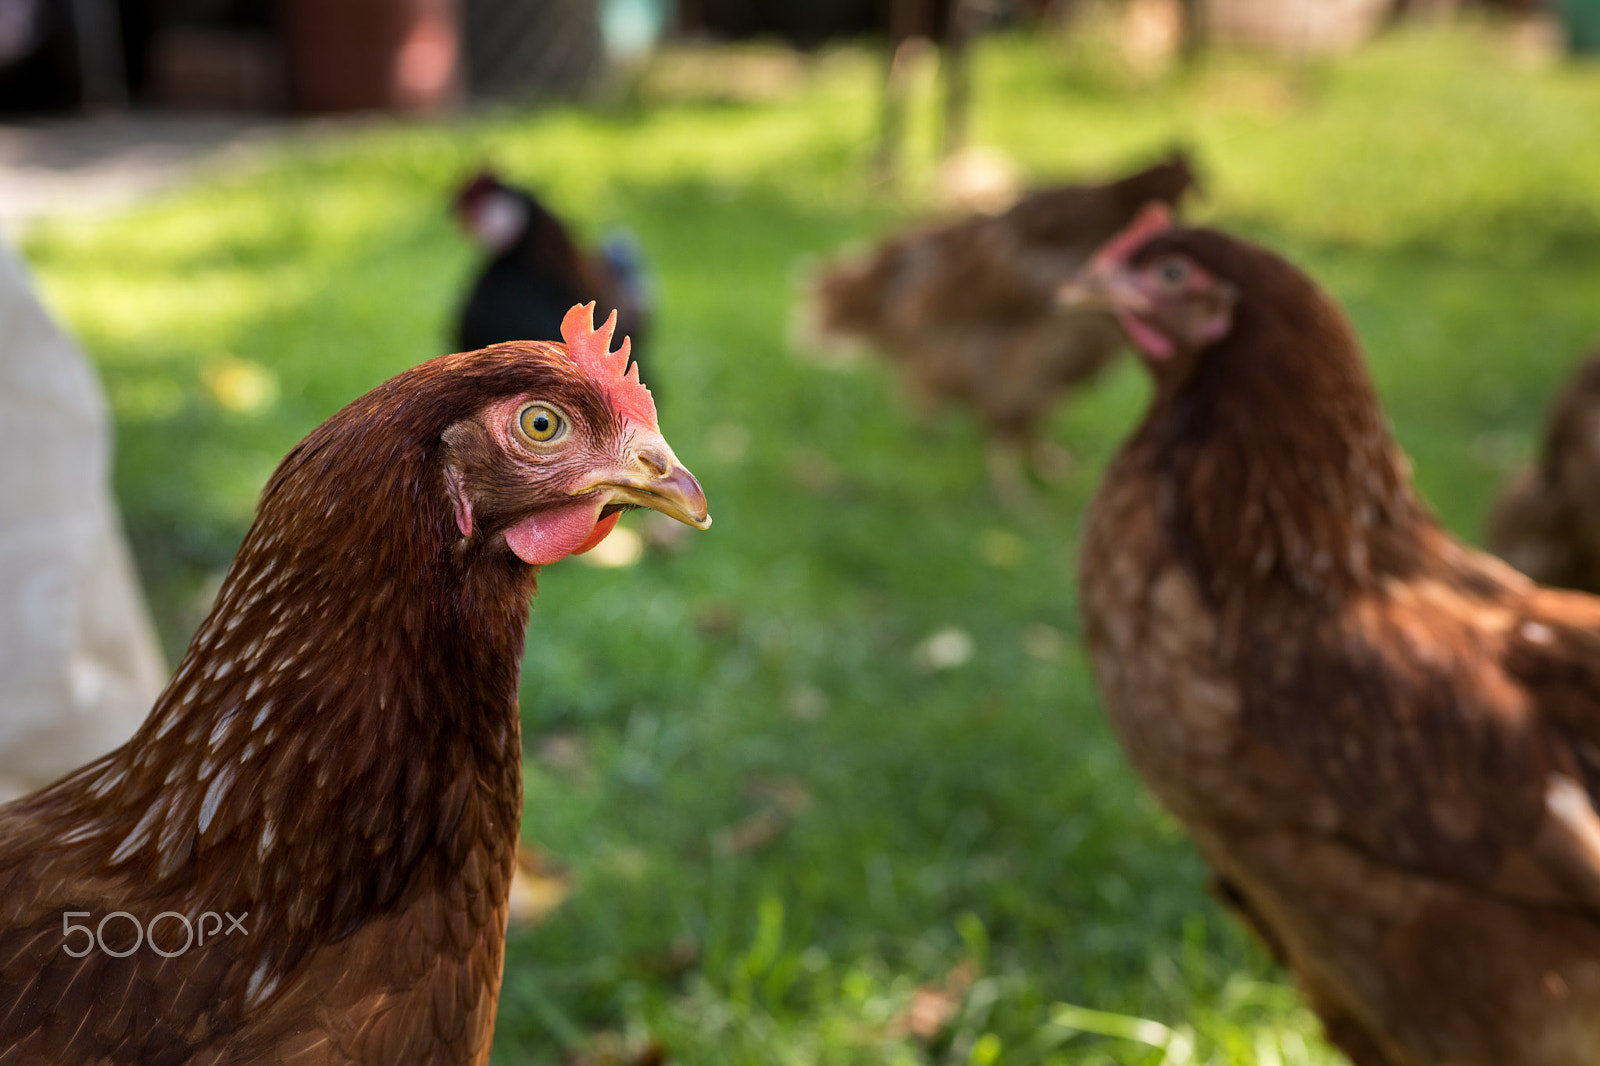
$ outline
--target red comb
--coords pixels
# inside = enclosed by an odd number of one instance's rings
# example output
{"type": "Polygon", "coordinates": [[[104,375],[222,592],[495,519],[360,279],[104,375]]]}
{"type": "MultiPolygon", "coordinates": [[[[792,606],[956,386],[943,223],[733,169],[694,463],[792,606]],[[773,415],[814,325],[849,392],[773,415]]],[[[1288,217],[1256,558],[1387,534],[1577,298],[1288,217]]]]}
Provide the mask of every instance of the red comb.
{"type": "Polygon", "coordinates": [[[592,301],[586,304],[575,305],[566,313],[561,328],[568,359],[602,385],[617,410],[653,429],[658,429],[656,408],[649,389],[640,382],[637,364],[629,365],[631,341],[625,337],[616,352],[610,347],[618,316],[614,310],[597,330],[592,323],[596,304],[592,301]]]}
{"type": "Polygon", "coordinates": [[[1145,205],[1129,225],[1105,244],[1094,256],[1095,263],[1123,263],[1133,251],[1155,236],[1171,228],[1173,224],[1171,209],[1164,202],[1154,201],[1145,205]]]}
{"type": "Polygon", "coordinates": [[[465,211],[470,205],[474,205],[486,194],[496,189],[506,188],[492,169],[482,169],[471,180],[460,188],[453,200],[451,208],[458,213],[465,211]]]}

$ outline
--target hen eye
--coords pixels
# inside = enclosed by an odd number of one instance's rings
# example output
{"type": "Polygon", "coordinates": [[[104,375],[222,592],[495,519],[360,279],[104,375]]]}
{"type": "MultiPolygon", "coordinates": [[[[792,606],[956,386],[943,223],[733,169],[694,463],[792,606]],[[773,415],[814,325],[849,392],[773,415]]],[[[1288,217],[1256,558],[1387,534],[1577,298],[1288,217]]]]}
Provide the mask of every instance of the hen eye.
{"type": "Polygon", "coordinates": [[[1189,269],[1187,263],[1178,259],[1169,259],[1159,264],[1156,269],[1157,276],[1162,283],[1169,287],[1176,287],[1181,285],[1189,279],[1189,269]]]}
{"type": "Polygon", "coordinates": [[[519,425],[522,432],[529,440],[538,443],[549,443],[562,435],[565,429],[565,421],[559,413],[549,406],[542,404],[531,404],[523,409],[519,416],[519,425]]]}

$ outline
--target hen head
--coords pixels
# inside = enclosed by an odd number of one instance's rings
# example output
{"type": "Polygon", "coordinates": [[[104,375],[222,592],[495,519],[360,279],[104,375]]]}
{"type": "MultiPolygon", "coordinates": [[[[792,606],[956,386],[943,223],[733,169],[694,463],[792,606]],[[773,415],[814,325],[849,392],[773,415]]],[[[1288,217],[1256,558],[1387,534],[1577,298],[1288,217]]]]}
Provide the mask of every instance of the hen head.
{"type": "Polygon", "coordinates": [[[498,254],[514,246],[528,229],[533,213],[529,198],[503,183],[491,172],[484,172],[465,185],[457,194],[452,204],[452,211],[459,226],[471,239],[492,254],[498,254]]]}
{"type": "Polygon", "coordinates": [[[240,582],[256,569],[332,601],[394,583],[397,572],[413,574],[441,595],[487,578],[525,606],[534,568],[591,549],[610,532],[622,510],[645,506],[703,530],[710,525],[704,493],[661,435],[652,398],[629,363],[629,342],[611,352],[615,316],[593,329],[593,303],[572,308],[561,325],[566,344],[511,342],[429,361],[392,379],[332,417],[293,452],[267,487],[258,519],[233,568],[240,582]],[[383,515],[403,501],[401,522],[383,515]]]}
{"type": "Polygon", "coordinates": [[[1115,315],[1125,334],[1160,376],[1186,372],[1200,352],[1231,332],[1240,294],[1238,287],[1204,265],[1196,251],[1180,238],[1186,232],[1173,228],[1170,210],[1159,202],[1147,206],[1129,227],[1102,247],[1087,267],[1059,291],[1058,298],[1065,306],[1108,310],[1115,315]]]}
{"type": "Polygon", "coordinates": [[[461,188],[452,202],[452,212],[460,229],[491,256],[497,256],[525,244],[535,258],[570,269],[578,269],[580,254],[565,226],[535,197],[522,189],[507,184],[491,171],[484,171],[461,188]]]}
{"type": "Polygon", "coordinates": [[[1382,551],[1393,557],[1398,543],[1411,545],[1432,520],[1411,493],[1407,466],[1392,439],[1353,329],[1333,298],[1297,267],[1270,250],[1213,229],[1174,227],[1164,205],[1149,205],[1056,295],[1067,306],[1102,308],[1113,314],[1155,378],[1156,393],[1140,430],[1127,446],[1170,482],[1175,526],[1219,598],[1259,586],[1263,577],[1285,578],[1300,592],[1340,594],[1374,578],[1375,537],[1390,537],[1382,551]],[[1243,527],[1244,517],[1270,513],[1275,519],[1243,527]]]}
{"type": "Polygon", "coordinates": [[[457,528],[464,539],[478,532],[501,536],[513,553],[525,563],[539,565],[594,548],[612,529],[622,509],[645,506],[701,529],[711,525],[702,491],[658,431],[654,401],[638,379],[636,366],[627,369],[629,342],[610,352],[615,313],[596,331],[590,325],[593,303],[570,310],[561,328],[567,343],[567,364],[579,380],[558,372],[546,383],[499,398],[445,429],[445,473],[457,528]]]}

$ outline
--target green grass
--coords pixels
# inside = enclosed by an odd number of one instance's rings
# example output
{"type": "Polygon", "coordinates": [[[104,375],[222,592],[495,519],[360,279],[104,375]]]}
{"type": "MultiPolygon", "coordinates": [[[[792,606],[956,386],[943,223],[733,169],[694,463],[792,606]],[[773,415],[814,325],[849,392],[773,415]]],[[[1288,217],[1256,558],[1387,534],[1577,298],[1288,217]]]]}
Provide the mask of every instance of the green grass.
{"type": "MultiPolygon", "coordinates": [[[[445,348],[450,313],[472,263],[442,211],[451,184],[485,157],[534,185],[592,236],[616,221],[636,231],[657,272],[660,320],[650,364],[669,440],[705,484],[717,525],[681,553],[615,572],[568,563],[546,570],[530,631],[523,697],[529,753],[561,736],[579,759],[529,761],[525,831],[573,871],[574,895],[544,926],[511,939],[494,1061],[549,1063],[655,1037],[682,1063],[1325,1063],[1337,1061],[1284,981],[1205,894],[1203,864],[1126,768],[1103,722],[1079,646],[1072,575],[1079,517],[1104,463],[1137,418],[1146,390],[1138,368],[1124,364],[1053,426],[1080,469],[1023,518],[997,510],[986,491],[979,439],[968,416],[911,417],[879,364],[830,371],[798,356],[788,341],[798,278],[820,256],[917,213],[931,184],[932,98],[924,84],[903,198],[869,185],[876,62],[861,52],[822,55],[770,93],[646,88],[610,107],[506,112],[432,126],[379,126],[290,148],[251,170],[217,173],[112,219],[50,221],[24,244],[50,298],[98,360],[117,421],[116,489],[170,654],[180,651],[246,527],[261,482],[292,443],[360,391],[445,348]],[[913,996],[950,979],[960,1007],[931,1042],[906,1034],[913,996]],[[919,666],[914,649],[948,626],[971,635],[971,661],[940,673],[919,666]],[[766,843],[738,849],[731,829],[777,828],[766,843]]],[[[1014,154],[1035,180],[1134,163],[1178,139],[1194,145],[1209,179],[1204,215],[1278,245],[1324,280],[1355,318],[1418,481],[1452,529],[1473,538],[1499,478],[1530,450],[1546,397],[1600,327],[1600,71],[1518,69],[1486,37],[1394,38],[1352,60],[1291,66],[1223,58],[1180,78],[1137,82],[1076,47],[997,39],[978,51],[976,138],[1014,154]]]]}

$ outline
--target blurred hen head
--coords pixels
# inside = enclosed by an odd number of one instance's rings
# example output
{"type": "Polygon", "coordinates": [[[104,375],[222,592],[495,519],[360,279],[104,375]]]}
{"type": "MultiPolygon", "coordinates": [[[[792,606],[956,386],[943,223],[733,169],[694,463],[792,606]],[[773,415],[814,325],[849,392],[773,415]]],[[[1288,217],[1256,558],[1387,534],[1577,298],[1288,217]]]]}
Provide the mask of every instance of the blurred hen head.
{"type": "Polygon", "coordinates": [[[658,429],[653,399],[638,377],[637,365],[629,367],[629,340],[612,352],[615,312],[596,330],[592,323],[594,303],[571,308],[561,326],[566,349],[515,343],[486,349],[485,354],[512,354],[517,348],[538,347],[543,358],[529,363],[542,371],[513,393],[492,400],[443,430],[445,478],[456,527],[463,539],[503,543],[526,564],[539,565],[592,549],[610,532],[622,510],[645,506],[702,530],[710,525],[705,498],[695,478],[681,465],[658,429]]]}
{"type": "Polygon", "coordinates": [[[1206,263],[1205,241],[1193,239],[1203,232],[1174,228],[1168,207],[1153,202],[1123,231],[1102,247],[1084,269],[1058,292],[1058,299],[1066,306],[1109,310],[1117,319],[1130,342],[1140,351],[1159,378],[1187,371],[1201,351],[1227,336],[1232,328],[1241,290],[1206,263]]]}
{"type": "Polygon", "coordinates": [[[492,172],[485,171],[476,176],[459,191],[452,204],[453,213],[462,230],[485,250],[497,254],[516,244],[528,227],[532,214],[528,198],[502,183],[492,172]]]}
{"type": "Polygon", "coordinates": [[[477,244],[492,255],[499,255],[520,244],[528,244],[536,258],[564,265],[577,262],[578,251],[560,221],[529,193],[506,184],[494,172],[482,171],[460,189],[451,206],[459,227],[477,244]]]}

